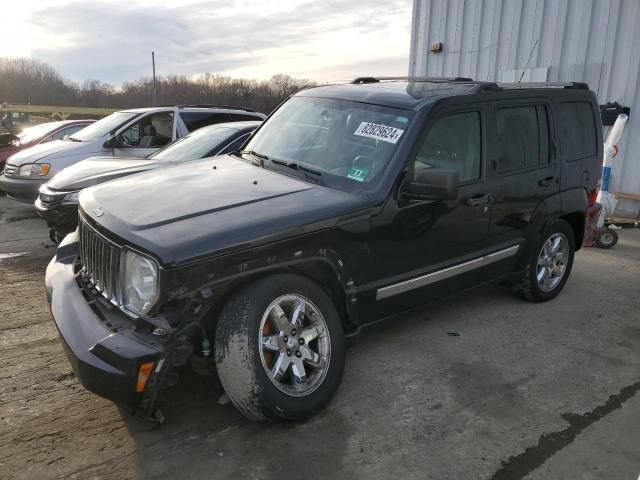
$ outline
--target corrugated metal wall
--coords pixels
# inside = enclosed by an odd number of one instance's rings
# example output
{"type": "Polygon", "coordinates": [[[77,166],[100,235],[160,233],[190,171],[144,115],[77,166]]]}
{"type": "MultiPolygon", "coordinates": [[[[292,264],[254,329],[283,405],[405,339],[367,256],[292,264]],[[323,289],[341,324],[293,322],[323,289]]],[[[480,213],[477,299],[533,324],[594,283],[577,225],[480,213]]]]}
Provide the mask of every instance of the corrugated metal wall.
{"type": "MultiPolygon", "coordinates": [[[[640,93],[638,85],[640,69],[640,0],[414,0],[409,75],[468,76],[478,80],[517,81],[531,56],[524,80],[571,81],[585,81],[598,95],[600,103],[615,101],[631,108],[631,116],[620,144],[621,153],[615,161],[610,190],[640,194],[640,93]],[[431,53],[428,46],[435,42],[443,42],[442,53],[431,53]]],[[[617,213],[634,217],[639,217],[640,202],[626,200],[619,204],[617,213]]]]}

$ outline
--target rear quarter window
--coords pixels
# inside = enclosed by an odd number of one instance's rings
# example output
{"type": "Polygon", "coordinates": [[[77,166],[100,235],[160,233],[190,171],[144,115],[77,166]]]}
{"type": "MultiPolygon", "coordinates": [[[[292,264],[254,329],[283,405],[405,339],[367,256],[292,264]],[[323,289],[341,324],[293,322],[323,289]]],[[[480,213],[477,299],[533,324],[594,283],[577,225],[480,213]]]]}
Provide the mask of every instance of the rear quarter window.
{"type": "Polygon", "coordinates": [[[597,143],[596,128],[593,108],[591,104],[587,102],[564,102],[559,105],[560,120],[559,131],[559,137],[562,143],[562,149],[566,161],[574,161],[597,154],[597,143]]]}

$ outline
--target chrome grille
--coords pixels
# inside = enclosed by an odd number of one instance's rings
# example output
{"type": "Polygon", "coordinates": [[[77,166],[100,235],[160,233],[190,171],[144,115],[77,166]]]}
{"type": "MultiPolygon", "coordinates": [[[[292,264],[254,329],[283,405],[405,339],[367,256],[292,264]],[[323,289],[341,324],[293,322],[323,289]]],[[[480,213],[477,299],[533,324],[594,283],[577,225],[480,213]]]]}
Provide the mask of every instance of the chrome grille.
{"type": "Polygon", "coordinates": [[[80,272],[84,280],[88,282],[107,299],[116,305],[122,306],[121,257],[121,247],[103,236],[90,226],[79,215],[79,233],[80,255],[82,267],[80,272]]]}
{"type": "Polygon", "coordinates": [[[11,175],[15,174],[16,170],[17,170],[17,166],[6,163],[5,165],[4,172],[5,175],[11,175]]]}

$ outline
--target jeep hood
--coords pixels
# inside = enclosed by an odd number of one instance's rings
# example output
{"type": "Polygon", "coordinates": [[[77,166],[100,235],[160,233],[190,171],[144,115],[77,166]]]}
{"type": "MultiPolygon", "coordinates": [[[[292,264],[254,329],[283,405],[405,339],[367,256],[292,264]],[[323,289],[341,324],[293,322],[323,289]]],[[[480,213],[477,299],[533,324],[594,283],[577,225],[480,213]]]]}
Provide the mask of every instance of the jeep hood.
{"type": "Polygon", "coordinates": [[[89,150],[94,151],[102,146],[96,146],[95,142],[77,142],[61,140],[54,141],[38,144],[18,152],[11,157],[11,164],[19,166],[32,163],[45,162],[50,158],[59,158],[77,154],[86,153],[90,156],[89,150]]]}
{"type": "Polygon", "coordinates": [[[231,252],[333,226],[345,216],[370,208],[369,198],[315,185],[284,174],[265,169],[226,155],[191,162],[121,179],[84,190],[80,196],[80,206],[85,217],[132,245],[151,253],[167,266],[179,265],[203,257],[231,252]]]}
{"type": "Polygon", "coordinates": [[[159,166],[162,162],[144,159],[125,157],[93,157],[70,166],[64,169],[54,176],[46,185],[53,190],[66,191],[74,191],[79,190],[111,180],[125,176],[146,171],[159,166]]]}

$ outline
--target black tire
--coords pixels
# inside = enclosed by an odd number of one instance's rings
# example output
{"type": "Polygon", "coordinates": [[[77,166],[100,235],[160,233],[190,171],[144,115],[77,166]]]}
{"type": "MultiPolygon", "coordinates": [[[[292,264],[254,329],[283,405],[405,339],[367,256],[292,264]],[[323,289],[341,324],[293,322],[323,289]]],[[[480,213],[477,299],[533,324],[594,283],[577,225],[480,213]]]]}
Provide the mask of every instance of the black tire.
{"type": "Polygon", "coordinates": [[[575,236],[572,227],[565,221],[561,219],[557,219],[548,223],[537,241],[530,247],[528,255],[529,257],[523,273],[516,287],[516,292],[523,298],[532,302],[542,302],[550,300],[556,297],[560,292],[566,283],[570,275],[575,253],[575,236]],[[538,281],[538,261],[544,245],[550,238],[558,234],[562,234],[566,238],[568,250],[564,264],[564,270],[559,282],[550,291],[545,291],[538,281]]]}
{"type": "Polygon", "coordinates": [[[339,386],[344,369],[345,347],[342,322],[330,298],[317,284],[305,277],[292,274],[276,274],[258,280],[242,288],[232,296],[223,309],[217,325],[215,339],[215,359],[219,377],[225,391],[232,402],[248,419],[255,421],[296,421],[310,417],[325,407],[339,386]],[[285,295],[300,295],[311,301],[323,317],[327,327],[330,350],[328,365],[314,390],[304,396],[292,396],[280,390],[267,373],[260,344],[262,340],[261,326],[263,317],[272,303],[285,295]]]}
{"type": "Polygon", "coordinates": [[[609,249],[616,245],[618,241],[618,235],[616,231],[608,227],[604,227],[598,230],[597,230],[594,237],[594,241],[597,247],[604,249],[609,249]]]}

